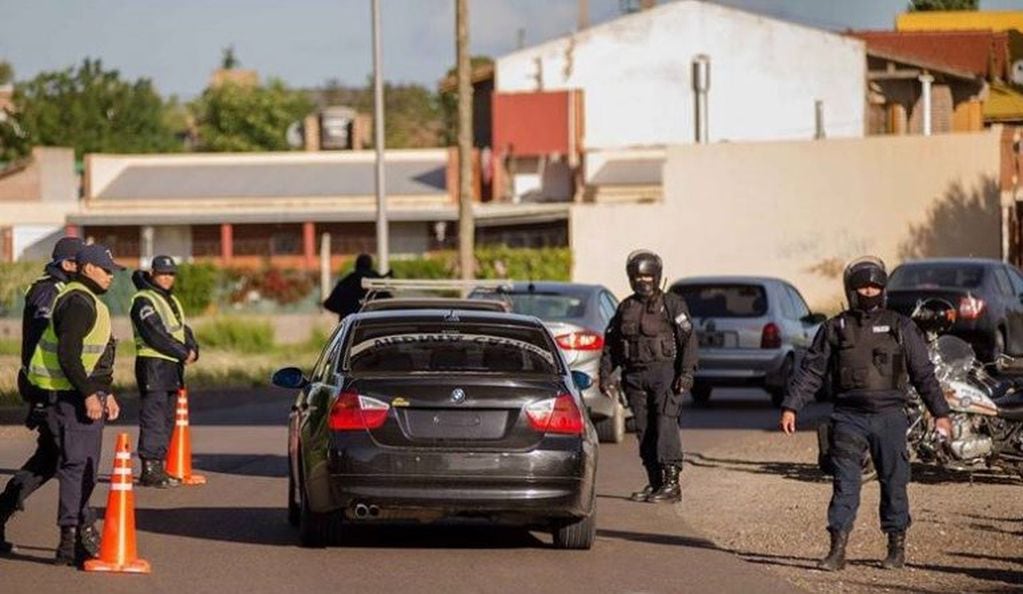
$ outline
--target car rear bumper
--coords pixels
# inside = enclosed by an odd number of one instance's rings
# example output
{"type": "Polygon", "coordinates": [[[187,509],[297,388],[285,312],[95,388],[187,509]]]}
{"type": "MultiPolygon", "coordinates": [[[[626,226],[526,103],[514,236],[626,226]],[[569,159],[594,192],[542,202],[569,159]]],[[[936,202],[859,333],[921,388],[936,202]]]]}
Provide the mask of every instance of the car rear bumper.
{"type": "Polygon", "coordinates": [[[358,504],[373,505],[382,510],[381,519],[437,519],[445,517],[480,516],[526,523],[531,519],[582,517],[592,512],[597,451],[584,440],[581,446],[571,447],[570,442],[579,440],[548,438],[544,441],[560,441],[564,449],[548,449],[523,452],[489,451],[446,451],[388,448],[365,444],[341,444],[330,452],[323,480],[308,482],[310,502],[317,512],[343,510],[349,514],[358,504]]]}
{"type": "Polygon", "coordinates": [[[718,383],[751,384],[761,384],[776,378],[783,365],[788,352],[783,349],[712,349],[702,348],[699,352],[699,365],[696,375],[696,380],[718,383]]]}

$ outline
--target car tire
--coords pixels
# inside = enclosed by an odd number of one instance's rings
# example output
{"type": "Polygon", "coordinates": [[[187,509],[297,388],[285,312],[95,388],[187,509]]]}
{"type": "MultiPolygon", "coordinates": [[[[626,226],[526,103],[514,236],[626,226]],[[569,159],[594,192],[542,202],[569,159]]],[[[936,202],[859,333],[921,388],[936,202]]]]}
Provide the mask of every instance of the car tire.
{"type": "Polygon", "coordinates": [[[623,441],[626,430],[624,409],[616,403],[612,415],[595,423],[595,427],[597,432],[600,443],[619,443],[623,441]]]}
{"type": "Polygon", "coordinates": [[[340,537],[342,517],[341,512],[331,513],[316,513],[309,508],[307,495],[304,486],[304,477],[299,476],[299,496],[298,525],[300,546],[307,548],[322,548],[338,541],[340,537]]]}
{"type": "Polygon", "coordinates": [[[697,405],[704,406],[708,404],[713,390],[712,386],[705,384],[698,383],[693,386],[690,392],[692,399],[697,405]]]}
{"type": "Polygon", "coordinates": [[[295,497],[296,491],[294,478],[292,472],[290,460],[289,459],[288,480],[287,520],[291,526],[299,526],[300,522],[300,506],[295,497]]]}
{"type": "Polygon", "coordinates": [[[554,548],[568,550],[589,550],[594,542],[596,534],[596,507],[588,516],[567,523],[561,522],[555,524],[552,530],[554,548]]]}

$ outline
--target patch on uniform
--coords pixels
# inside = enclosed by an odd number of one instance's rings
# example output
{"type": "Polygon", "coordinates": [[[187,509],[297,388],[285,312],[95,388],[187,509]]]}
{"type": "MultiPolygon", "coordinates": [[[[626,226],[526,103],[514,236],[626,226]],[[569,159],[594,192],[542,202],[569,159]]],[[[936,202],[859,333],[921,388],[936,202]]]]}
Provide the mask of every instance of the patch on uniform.
{"type": "Polygon", "coordinates": [[[687,321],[688,320],[688,316],[683,312],[678,315],[675,319],[675,323],[680,325],[687,321]]]}
{"type": "Polygon", "coordinates": [[[874,334],[887,333],[891,331],[891,327],[888,325],[883,325],[879,326],[873,326],[872,330],[874,334]]]}
{"type": "Polygon", "coordinates": [[[144,319],[156,313],[154,308],[149,305],[144,305],[140,310],[139,315],[140,319],[144,319]]]}

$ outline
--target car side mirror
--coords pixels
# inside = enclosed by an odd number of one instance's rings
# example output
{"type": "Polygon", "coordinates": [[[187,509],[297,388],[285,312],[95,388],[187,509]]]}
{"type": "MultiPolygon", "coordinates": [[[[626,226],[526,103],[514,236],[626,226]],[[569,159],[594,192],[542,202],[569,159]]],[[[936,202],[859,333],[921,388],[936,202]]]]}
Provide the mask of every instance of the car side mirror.
{"type": "Polygon", "coordinates": [[[821,324],[827,321],[827,315],[820,313],[810,313],[801,319],[802,322],[808,325],[816,325],[821,324]]]}
{"type": "Polygon", "coordinates": [[[309,385],[309,381],[304,375],[301,369],[294,367],[288,367],[277,370],[272,376],[271,381],[274,386],[289,389],[301,389],[309,385]]]}
{"type": "Polygon", "coordinates": [[[582,391],[589,389],[593,384],[593,380],[591,376],[583,371],[573,370],[571,373],[573,381],[577,388],[582,391]]]}

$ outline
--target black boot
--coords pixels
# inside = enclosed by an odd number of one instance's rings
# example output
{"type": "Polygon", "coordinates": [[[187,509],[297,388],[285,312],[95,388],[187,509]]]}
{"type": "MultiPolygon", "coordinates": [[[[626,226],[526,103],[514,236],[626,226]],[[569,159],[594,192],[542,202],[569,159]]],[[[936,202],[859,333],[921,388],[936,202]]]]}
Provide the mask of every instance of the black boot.
{"type": "Polygon", "coordinates": [[[78,531],[76,527],[70,527],[62,526],[60,529],[60,541],[57,547],[54,561],[55,565],[67,566],[76,565],[78,560],[76,553],[79,548],[78,531]]]}
{"type": "Polygon", "coordinates": [[[818,563],[817,568],[826,571],[836,571],[844,569],[846,561],[845,562],[846,547],[848,540],[848,533],[840,531],[830,531],[831,541],[830,550],[827,556],[818,563]]]}
{"type": "MultiPolygon", "coordinates": [[[[6,540],[5,531],[6,523],[13,515],[17,509],[12,497],[6,491],[0,495],[0,554],[8,554],[14,551],[14,544],[6,540]]],[[[11,488],[8,485],[8,490],[11,488]]]]}
{"type": "Polygon", "coordinates": [[[159,461],[142,459],[142,471],[138,481],[138,485],[144,487],[167,488],[172,486],[170,482],[170,477],[161,471],[161,465],[159,461]]]}
{"type": "Polygon", "coordinates": [[[101,538],[99,531],[95,528],[94,524],[82,524],[79,529],[79,541],[81,556],[89,559],[98,557],[100,552],[101,538]]]}
{"type": "Polygon", "coordinates": [[[885,569],[900,569],[904,567],[905,563],[905,532],[890,532],[888,535],[888,541],[887,556],[881,563],[881,567],[885,569]]]}
{"type": "Polygon", "coordinates": [[[647,468],[648,479],[648,483],[642,490],[632,493],[629,500],[636,502],[644,502],[654,492],[659,489],[663,482],[663,471],[659,468],[647,468]]]}
{"type": "Polygon", "coordinates": [[[677,503],[681,501],[681,490],[679,481],[680,465],[668,464],[663,467],[664,471],[664,480],[661,486],[647,497],[646,501],[652,503],[677,503]]]}
{"type": "Polygon", "coordinates": [[[167,482],[169,487],[176,487],[180,486],[183,482],[179,478],[169,475],[166,470],[165,462],[161,460],[158,462],[160,475],[165,478],[167,482]]]}

